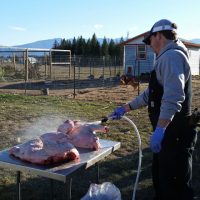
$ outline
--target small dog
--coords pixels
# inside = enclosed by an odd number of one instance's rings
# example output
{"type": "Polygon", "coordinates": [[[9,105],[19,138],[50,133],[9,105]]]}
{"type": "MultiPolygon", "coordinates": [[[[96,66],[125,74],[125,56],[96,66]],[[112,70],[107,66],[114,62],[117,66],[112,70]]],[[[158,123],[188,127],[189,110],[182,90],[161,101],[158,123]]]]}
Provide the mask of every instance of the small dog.
{"type": "Polygon", "coordinates": [[[131,85],[132,86],[134,90],[138,89],[139,85],[139,81],[134,77],[133,76],[131,77],[125,75],[121,75],[123,76],[120,78],[120,85],[131,85]]]}

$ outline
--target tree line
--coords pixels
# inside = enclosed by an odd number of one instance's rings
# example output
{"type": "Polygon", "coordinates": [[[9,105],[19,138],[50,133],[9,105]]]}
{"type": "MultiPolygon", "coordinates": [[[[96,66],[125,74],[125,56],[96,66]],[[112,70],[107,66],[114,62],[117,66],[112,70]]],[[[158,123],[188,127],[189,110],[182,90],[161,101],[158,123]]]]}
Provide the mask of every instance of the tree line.
{"type": "Polygon", "coordinates": [[[119,42],[120,43],[116,43],[113,39],[108,40],[104,36],[102,44],[100,44],[97,38],[95,32],[90,40],[90,38],[86,40],[81,36],[76,39],[74,36],[73,40],[63,39],[62,39],[59,44],[55,39],[53,46],[54,49],[58,49],[71,50],[71,54],[74,55],[78,55],[92,57],[108,56],[113,57],[123,58],[123,46],[119,44],[124,41],[122,37],[119,42]]]}

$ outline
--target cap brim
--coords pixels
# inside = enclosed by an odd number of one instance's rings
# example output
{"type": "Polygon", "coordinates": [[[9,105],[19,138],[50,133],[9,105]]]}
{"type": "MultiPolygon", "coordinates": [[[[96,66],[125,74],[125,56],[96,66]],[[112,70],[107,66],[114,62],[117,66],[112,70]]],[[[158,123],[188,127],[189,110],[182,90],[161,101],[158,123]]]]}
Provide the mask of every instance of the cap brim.
{"type": "Polygon", "coordinates": [[[150,45],[150,40],[151,34],[150,33],[144,38],[143,42],[147,45],[150,45]]]}

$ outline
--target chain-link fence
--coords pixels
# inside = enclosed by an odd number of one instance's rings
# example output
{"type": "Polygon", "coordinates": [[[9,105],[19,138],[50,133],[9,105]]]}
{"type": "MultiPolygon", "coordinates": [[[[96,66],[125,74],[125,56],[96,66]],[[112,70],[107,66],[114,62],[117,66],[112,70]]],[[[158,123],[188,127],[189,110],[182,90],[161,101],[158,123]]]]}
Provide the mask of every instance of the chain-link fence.
{"type": "Polygon", "coordinates": [[[71,56],[71,52],[66,50],[41,50],[37,49],[37,51],[32,49],[16,50],[9,50],[1,49],[0,54],[0,90],[5,92],[9,90],[15,92],[30,94],[40,94],[49,90],[63,90],[64,94],[71,93],[70,89],[73,90],[74,95],[78,91],[84,88],[89,88],[111,86],[119,83],[119,76],[123,73],[122,60],[115,57],[95,57],[71,56]]]}
{"type": "Polygon", "coordinates": [[[67,50],[42,49],[27,49],[13,48],[10,50],[6,48],[0,48],[0,67],[1,73],[0,75],[1,81],[21,81],[26,80],[26,81],[30,79],[33,80],[38,80],[51,78],[56,72],[55,67],[55,65],[65,66],[71,66],[71,51],[67,50]]]}
{"type": "MultiPolygon", "coordinates": [[[[19,93],[34,94],[38,95],[51,93],[61,95],[72,95],[75,97],[77,93],[83,93],[85,89],[90,90],[96,90],[99,88],[110,88],[114,86],[119,86],[120,82],[120,78],[122,74],[126,73],[126,69],[123,68],[123,60],[116,57],[99,57],[71,56],[71,52],[69,51],[31,50],[30,49],[10,51],[4,49],[4,50],[0,51],[0,92],[3,93],[9,92],[10,93],[19,93]]],[[[134,76],[138,77],[138,81],[142,84],[143,82],[148,83],[150,69],[148,62],[136,60],[133,68],[134,76]]],[[[200,95],[200,76],[198,75],[193,76],[193,102],[194,107],[200,107],[200,103],[199,99],[200,95]]],[[[138,95],[144,89],[139,86],[137,93],[138,95]]]]}
{"type": "Polygon", "coordinates": [[[197,76],[193,76],[192,78],[192,82],[193,88],[192,86],[193,90],[193,101],[192,99],[193,104],[192,104],[194,109],[196,107],[200,109],[200,75],[195,75],[197,76]]]}

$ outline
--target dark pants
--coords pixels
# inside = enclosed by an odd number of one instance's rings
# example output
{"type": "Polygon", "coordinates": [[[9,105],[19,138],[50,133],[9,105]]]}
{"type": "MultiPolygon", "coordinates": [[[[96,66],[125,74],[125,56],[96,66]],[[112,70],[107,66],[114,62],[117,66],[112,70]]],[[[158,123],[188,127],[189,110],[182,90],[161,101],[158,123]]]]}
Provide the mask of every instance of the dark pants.
{"type": "Polygon", "coordinates": [[[193,200],[193,191],[191,186],[192,172],[192,155],[197,138],[197,134],[195,129],[186,125],[188,124],[183,122],[178,124],[176,122],[172,122],[166,130],[162,145],[162,150],[158,153],[153,155],[152,171],[153,181],[154,186],[156,195],[156,200],[193,200]]]}

